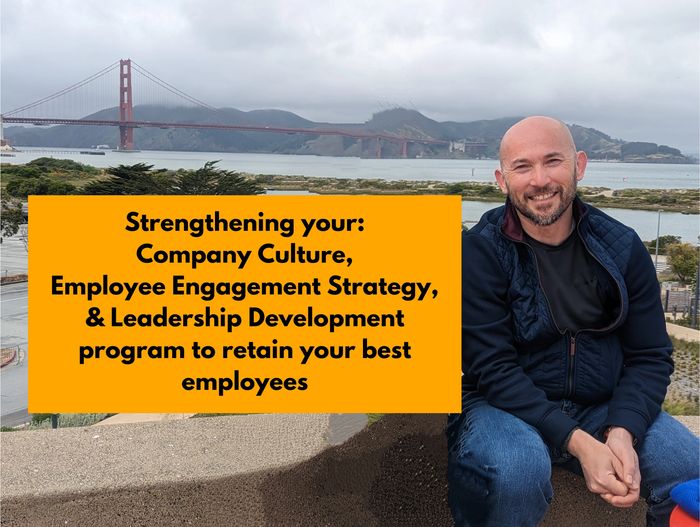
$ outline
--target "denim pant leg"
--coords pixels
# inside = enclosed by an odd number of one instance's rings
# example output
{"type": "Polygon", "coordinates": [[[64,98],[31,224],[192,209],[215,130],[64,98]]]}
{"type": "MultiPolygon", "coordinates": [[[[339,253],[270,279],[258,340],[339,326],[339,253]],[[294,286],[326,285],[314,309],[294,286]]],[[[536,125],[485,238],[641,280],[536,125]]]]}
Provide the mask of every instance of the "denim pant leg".
{"type": "Polygon", "coordinates": [[[638,451],[640,467],[642,493],[646,496],[649,507],[647,514],[647,527],[668,527],[670,513],[675,505],[669,496],[670,490],[679,483],[700,477],[700,442],[696,436],[675,419],[662,411],[648,430],[643,443],[638,451]]]}
{"type": "Polygon", "coordinates": [[[538,525],[546,513],[553,494],[551,483],[551,460],[546,446],[538,432],[532,427],[511,414],[492,407],[479,396],[464,403],[464,413],[449,416],[447,429],[449,454],[448,463],[449,502],[456,527],[475,527],[488,526],[509,527],[538,525]]]}
{"type": "MultiPolygon", "coordinates": [[[[647,520],[647,527],[668,527],[670,513],[675,505],[669,497],[670,490],[678,484],[699,477],[700,463],[700,440],[677,420],[662,411],[647,431],[642,444],[637,450],[639,460],[641,479],[640,496],[646,499],[648,505],[647,520]]],[[[565,402],[563,406],[564,411],[579,421],[582,428],[593,435],[598,431],[607,417],[608,404],[584,407],[565,402]]],[[[563,466],[580,474],[582,470],[574,458],[572,463],[568,463],[563,466]]]]}

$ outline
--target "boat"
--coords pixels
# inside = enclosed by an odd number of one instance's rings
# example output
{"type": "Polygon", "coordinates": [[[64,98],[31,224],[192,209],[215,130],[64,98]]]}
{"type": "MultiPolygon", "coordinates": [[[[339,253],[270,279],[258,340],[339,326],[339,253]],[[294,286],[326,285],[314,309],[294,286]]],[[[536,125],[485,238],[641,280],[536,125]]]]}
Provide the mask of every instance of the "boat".
{"type": "Polygon", "coordinates": [[[89,155],[105,155],[105,152],[103,151],[80,151],[80,154],[89,155]]]}

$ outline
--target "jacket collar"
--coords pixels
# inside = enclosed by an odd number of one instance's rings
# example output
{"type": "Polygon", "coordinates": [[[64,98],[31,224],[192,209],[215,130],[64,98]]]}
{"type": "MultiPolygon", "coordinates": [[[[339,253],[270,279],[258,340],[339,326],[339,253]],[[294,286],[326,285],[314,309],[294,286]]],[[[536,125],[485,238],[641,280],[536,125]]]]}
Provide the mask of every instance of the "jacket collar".
{"type": "MultiPolygon", "coordinates": [[[[503,234],[508,238],[522,243],[524,239],[524,231],[521,224],[520,219],[515,208],[508,197],[505,204],[505,209],[500,228],[503,234]]],[[[586,217],[588,213],[588,208],[577,195],[573,202],[573,216],[575,225],[580,224],[586,217]]]]}

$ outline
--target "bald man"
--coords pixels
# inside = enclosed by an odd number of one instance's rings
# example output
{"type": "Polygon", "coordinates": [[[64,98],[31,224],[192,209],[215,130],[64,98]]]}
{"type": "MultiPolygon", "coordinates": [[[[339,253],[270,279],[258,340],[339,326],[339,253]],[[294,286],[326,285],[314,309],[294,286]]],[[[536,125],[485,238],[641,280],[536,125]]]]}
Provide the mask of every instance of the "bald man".
{"type": "Polygon", "coordinates": [[[634,231],[576,198],[577,183],[585,176],[587,154],[576,150],[569,128],[561,122],[547,117],[530,117],[515,124],[502,138],[496,181],[507,198],[505,205],[488,212],[463,236],[463,412],[448,419],[450,506],[457,526],[537,526],[544,516],[554,494],[549,480],[553,463],[583,475],[587,488],[614,507],[630,507],[642,497],[648,502],[648,525],[667,525],[672,506],[669,491],[677,483],[698,477],[699,441],[685,427],[660,410],[673,369],[672,346],[666,332],[657,279],[650,256],[634,231]]]}

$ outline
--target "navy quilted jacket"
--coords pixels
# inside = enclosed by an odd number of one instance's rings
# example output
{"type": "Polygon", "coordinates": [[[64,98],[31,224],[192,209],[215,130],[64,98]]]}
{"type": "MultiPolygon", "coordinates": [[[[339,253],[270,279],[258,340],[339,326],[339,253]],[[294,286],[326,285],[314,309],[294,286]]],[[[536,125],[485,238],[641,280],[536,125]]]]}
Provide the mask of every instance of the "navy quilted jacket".
{"type": "Polygon", "coordinates": [[[666,331],[656,274],[648,252],[634,231],[576,198],[573,209],[577,228],[586,247],[611,276],[605,278],[619,302],[612,323],[604,329],[560,333],[556,326],[539,279],[533,250],[523,241],[523,231],[516,213],[509,203],[484,214],[479,223],[463,235],[463,393],[479,392],[494,406],[510,412],[538,429],[548,443],[561,447],[577,422],[560,411],[559,400],[567,399],[584,405],[610,401],[608,417],[604,426],[623,426],[641,443],[647,429],[659,412],[673,368],[671,344],[666,331]]]}

